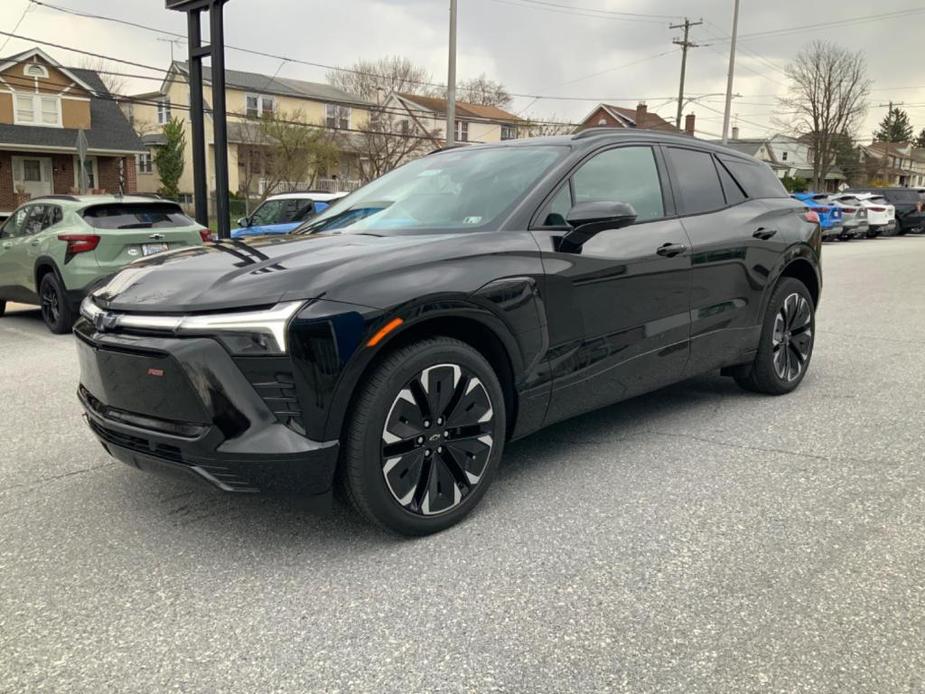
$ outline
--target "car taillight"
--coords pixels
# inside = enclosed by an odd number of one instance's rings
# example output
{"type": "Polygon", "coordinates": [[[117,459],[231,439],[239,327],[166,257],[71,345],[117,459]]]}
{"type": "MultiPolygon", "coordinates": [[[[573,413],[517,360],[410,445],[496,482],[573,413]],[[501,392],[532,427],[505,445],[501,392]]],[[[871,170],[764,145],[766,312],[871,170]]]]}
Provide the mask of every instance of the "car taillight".
{"type": "Polygon", "coordinates": [[[210,229],[203,228],[199,230],[200,237],[203,243],[206,243],[215,240],[215,237],[210,229]]]}
{"type": "Polygon", "coordinates": [[[852,214],[858,211],[856,210],[858,209],[851,207],[845,207],[841,210],[845,213],[852,214]]]}
{"type": "Polygon", "coordinates": [[[94,251],[99,244],[101,236],[97,235],[77,234],[60,234],[56,237],[61,241],[65,241],[67,244],[66,255],[71,256],[82,253],[94,251]]]}
{"type": "Polygon", "coordinates": [[[818,214],[815,210],[807,210],[803,215],[805,221],[815,224],[819,224],[820,220],[818,214]]]}
{"type": "Polygon", "coordinates": [[[829,212],[829,208],[825,207],[813,207],[812,210],[817,213],[825,213],[829,212]]]}
{"type": "Polygon", "coordinates": [[[885,212],[887,208],[881,207],[870,207],[869,210],[875,212],[885,212]]]}

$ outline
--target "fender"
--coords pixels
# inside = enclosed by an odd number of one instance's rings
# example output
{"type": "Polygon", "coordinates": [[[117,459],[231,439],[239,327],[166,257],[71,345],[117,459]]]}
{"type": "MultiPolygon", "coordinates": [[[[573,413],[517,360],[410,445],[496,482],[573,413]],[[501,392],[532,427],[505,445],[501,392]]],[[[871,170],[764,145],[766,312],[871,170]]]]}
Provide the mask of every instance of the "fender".
{"type": "Polygon", "coordinates": [[[361,381],[377,357],[412,336],[428,330],[426,325],[440,323],[460,331],[476,324],[489,332],[504,348],[517,394],[539,388],[539,399],[544,412],[549,386],[538,381],[539,365],[545,350],[545,328],[538,323],[536,303],[539,299],[531,279],[522,277],[519,282],[494,282],[470,295],[446,293],[417,298],[387,312],[375,308],[320,299],[305,307],[290,325],[291,354],[294,367],[301,377],[295,380],[303,384],[300,399],[305,416],[306,431],[310,437],[325,441],[340,435],[346,413],[361,381]],[[396,316],[403,322],[374,346],[368,346],[368,341],[396,316]]]}
{"type": "Polygon", "coordinates": [[[764,316],[772,294],[780,279],[788,267],[798,260],[806,260],[813,269],[821,298],[822,282],[822,276],[819,263],[819,257],[809,244],[805,242],[798,242],[787,249],[769,273],[768,280],[761,302],[760,316],[764,316]]]}
{"type": "Polygon", "coordinates": [[[59,268],[55,260],[50,255],[42,255],[37,257],[33,269],[33,277],[36,295],[38,293],[39,287],[39,268],[43,266],[50,266],[52,270],[62,285],[66,288],[64,281],[59,268]]]}

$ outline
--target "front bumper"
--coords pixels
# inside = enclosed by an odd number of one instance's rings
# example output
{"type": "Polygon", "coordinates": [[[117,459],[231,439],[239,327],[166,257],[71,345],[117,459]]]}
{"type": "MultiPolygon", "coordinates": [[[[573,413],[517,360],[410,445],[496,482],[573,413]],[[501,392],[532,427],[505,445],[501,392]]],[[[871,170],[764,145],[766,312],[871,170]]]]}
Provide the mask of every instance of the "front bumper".
{"type": "Polygon", "coordinates": [[[105,449],[115,458],[138,469],[188,478],[228,492],[322,494],[331,490],[339,450],[338,441],[318,442],[304,436],[295,382],[287,370],[288,357],[235,359],[217,342],[208,338],[173,338],[100,333],[84,319],[75,328],[81,371],[79,394],[88,424],[105,449]]]}

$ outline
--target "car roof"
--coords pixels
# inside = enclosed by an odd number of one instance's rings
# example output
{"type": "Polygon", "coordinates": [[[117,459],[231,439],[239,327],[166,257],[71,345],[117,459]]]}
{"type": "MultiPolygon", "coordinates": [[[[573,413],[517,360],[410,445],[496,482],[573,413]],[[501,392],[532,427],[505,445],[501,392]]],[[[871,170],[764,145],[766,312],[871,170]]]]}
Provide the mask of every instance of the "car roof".
{"type": "Polygon", "coordinates": [[[155,195],[107,195],[51,195],[39,196],[31,199],[23,204],[31,204],[43,202],[70,203],[76,206],[85,206],[103,204],[128,204],[151,203],[160,203],[179,204],[174,201],[168,200],[155,195]]]}
{"type": "Polygon", "coordinates": [[[346,196],[346,192],[333,193],[319,192],[309,192],[299,192],[278,194],[269,196],[267,200],[303,199],[305,199],[322,202],[346,196]]]}
{"type": "Polygon", "coordinates": [[[719,144],[695,138],[685,134],[635,128],[615,128],[595,126],[571,135],[548,136],[531,138],[521,138],[499,142],[468,145],[458,145],[435,150],[431,155],[438,155],[445,152],[458,150],[464,147],[468,149],[486,149],[502,147],[526,147],[540,145],[563,145],[575,149],[590,149],[609,142],[617,143],[624,141],[667,144],[694,147],[750,163],[765,163],[751,156],[719,144]]]}

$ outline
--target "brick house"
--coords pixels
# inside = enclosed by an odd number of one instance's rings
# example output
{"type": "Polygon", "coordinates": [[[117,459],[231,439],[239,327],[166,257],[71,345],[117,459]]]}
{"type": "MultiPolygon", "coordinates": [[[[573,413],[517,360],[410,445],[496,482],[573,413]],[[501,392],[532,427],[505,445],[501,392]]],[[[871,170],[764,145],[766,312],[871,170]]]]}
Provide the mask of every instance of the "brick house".
{"type": "Polygon", "coordinates": [[[654,112],[649,112],[646,104],[641,102],[633,109],[602,103],[595,107],[590,114],[580,122],[579,130],[595,127],[626,128],[636,128],[657,130],[666,132],[677,133],[681,132],[694,137],[695,129],[695,114],[688,114],[685,118],[685,122],[683,132],[654,112]]]}
{"type": "Polygon", "coordinates": [[[144,152],[145,148],[96,72],[62,66],[41,50],[36,48],[0,60],[0,215],[6,215],[27,199],[42,195],[78,192],[79,182],[78,134],[82,129],[87,137],[88,149],[85,163],[90,191],[131,193],[136,191],[135,155],[144,152]]]}

